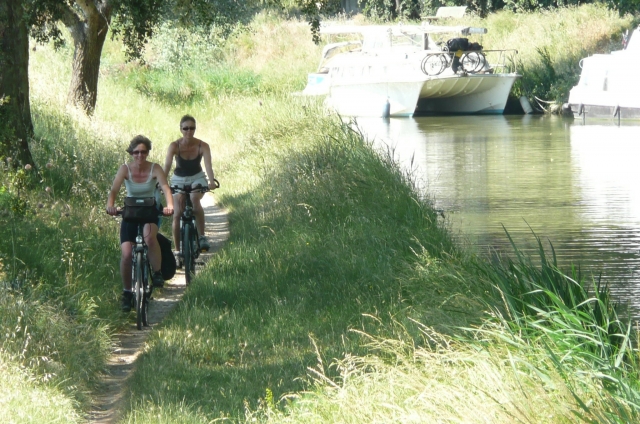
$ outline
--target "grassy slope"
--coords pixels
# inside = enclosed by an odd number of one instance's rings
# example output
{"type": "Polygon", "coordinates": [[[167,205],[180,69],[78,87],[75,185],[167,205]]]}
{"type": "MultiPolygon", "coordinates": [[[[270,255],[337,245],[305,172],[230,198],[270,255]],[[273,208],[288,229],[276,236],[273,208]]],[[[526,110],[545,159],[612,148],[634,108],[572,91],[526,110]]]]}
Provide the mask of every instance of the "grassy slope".
{"type": "MultiPolygon", "coordinates": [[[[12,224],[1,231],[15,231],[48,242],[17,251],[12,234],[2,234],[3,280],[22,282],[21,292],[8,292],[0,304],[2,332],[13,336],[1,345],[9,354],[5,387],[14,387],[24,406],[0,403],[4,416],[23,409],[31,396],[44,396],[71,422],[86,399],[83,394],[101,369],[108,346],[106,336],[122,322],[117,312],[117,225],[100,213],[106,192],[118,163],[126,159],[122,147],[134,134],[142,133],[154,140],[153,160],[160,161],[167,143],[178,137],[177,124],[182,113],[193,113],[199,121],[198,136],[214,144],[214,164],[224,186],[219,199],[231,210],[232,241],[190,289],[184,303],[151,342],[131,390],[143,401],[130,405],[129,422],[204,422],[223,415],[243,419],[246,407],[250,417],[280,421],[378,421],[436,417],[471,421],[481,409],[496,422],[509,422],[514,416],[535,421],[570,421],[573,397],[548,360],[526,342],[504,344],[504,327],[485,348],[454,342],[429,328],[452,335],[454,327],[479,322],[478,282],[469,277],[470,261],[451,244],[428,205],[416,200],[403,177],[392,165],[381,163],[355,135],[318,109],[318,105],[286,94],[302,88],[306,73],[314,68],[320,49],[310,43],[305,23],[283,23],[264,14],[256,19],[251,31],[240,33],[223,49],[184,65],[181,71],[159,71],[123,64],[118,44],[107,45],[96,116],[90,121],[59,105],[64,104],[70,49],[55,54],[43,47],[32,55],[32,102],[38,138],[32,149],[45,177],[32,195],[21,193],[34,211],[35,225],[12,224]],[[287,419],[274,407],[283,394],[313,387],[318,383],[317,395],[304,398],[287,419]],[[18,384],[17,363],[28,367],[32,384],[18,384]],[[528,371],[532,356],[537,367],[549,370],[542,381],[528,371]],[[19,278],[10,264],[23,262],[30,272],[19,278]],[[54,401],[59,394],[40,386],[59,387],[70,402],[54,401]],[[502,358],[521,358],[522,369],[502,358]],[[53,188],[53,195],[44,192],[46,184],[53,188]],[[54,69],[61,79],[52,80],[54,69]]],[[[564,22],[602,20],[611,24],[597,34],[595,46],[629,23],[590,7],[567,13],[564,22]]],[[[531,34],[542,24],[553,25],[553,20],[531,15],[503,34],[504,40],[528,27],[531,34]]],[[[592,382],[575,390],[586,398],[599,386],[592,382]]],[[[495,27],[511,25],[514,16],[497,15],[495,27]]],[[[533,43],[510,45],[523,52],[536,50],[533,43]]],[[[558,43],[575,41],[567,36],[558,43]]]]}
{"type": "MultiPolygon", "coordinates": [[[[553,371],[553,361],[543,355],[541,346],[527,349],[527,341],[498,342],[503,337],[511,338],[507,329],[499,326],[483,348],[466,343],[458,344],[440,334],[456,332],[455,327],[478,324],[482,283],[473,273],[473,262],[455,249],[428,204],[417,200],[400,173],[390,164],[380,163],[357,136],[310,105],[293,99],[273,103],[257,112],[266,121],[255,125],[248,144],[234,163],[225,167],[225,177],[242,183],[226,191],[222,201],[231,209],[232,239],[191,288],[182,305],[153,338],[131,389],[138,401],[132,405],[129,418],[142,422],[161,422],[182,416],[180,422],[200,422],[223,417],[299,422],[340,422],[460,420],[466,422],[492,417],[492,422],[533,421],[571,422],[575,417],[575,395],[591,400],[594,411],[600,410],[600,400],[591,393],[600,389],[598,381],[576,386],[553,371]],[[300,399],[284,416],[278,409],[296,398],[300,399]],[[317,382],[318,393],[298,398],[301,391],[312,389],[317,382]],[[543,379],[530,369],[545,369],[543,379]]],[[[251,54],[242,59],[253,63],[251,54]]]]}

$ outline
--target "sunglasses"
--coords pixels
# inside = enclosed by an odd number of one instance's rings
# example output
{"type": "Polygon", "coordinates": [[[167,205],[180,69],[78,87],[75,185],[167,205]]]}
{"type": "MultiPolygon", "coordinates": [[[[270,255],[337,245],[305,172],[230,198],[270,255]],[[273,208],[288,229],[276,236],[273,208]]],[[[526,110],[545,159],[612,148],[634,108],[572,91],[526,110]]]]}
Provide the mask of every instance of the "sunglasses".
{"type": "Polygon", "coordinates": [[[133,152],[132,150],[132,155],[146,155],[148,154],[148,150],[134,150],[133,152]]]}
{"type": "Polygon", "coordinates": [[[193,130],[194,132],[196,129],[196,127],[194,126],[185,126],[187,127],[182,127],[182,130],[185,131],[193,130]]]}

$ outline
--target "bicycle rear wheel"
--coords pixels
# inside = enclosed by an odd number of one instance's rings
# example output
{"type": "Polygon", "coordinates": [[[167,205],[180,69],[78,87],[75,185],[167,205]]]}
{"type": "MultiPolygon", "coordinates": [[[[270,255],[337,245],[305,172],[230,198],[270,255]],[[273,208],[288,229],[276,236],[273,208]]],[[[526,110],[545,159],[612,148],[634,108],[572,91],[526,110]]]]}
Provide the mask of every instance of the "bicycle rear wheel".
{"type": "Polygon", "coordinates": [[[142,330],[143,322],[143,314],[146,313],[146,309],[144,305],[145,299],[144,301],[145,296],[143,282],[144,274],[143,265],[143,256],[142,252],[138,252],[135,254],[134,273],[134,283],[133,281],[136,313],[136,322],[138,330],[142,330]]]}
{"type": "Polygon", "coordinates": [[[182,244],[183,256],[184,264],[185,280],[186,285],[189,285],[193,276],[195,272],[195,260],[193,248],[192,240],[194,229],[191,224],[185,224],[182,229],[182,244]]]}

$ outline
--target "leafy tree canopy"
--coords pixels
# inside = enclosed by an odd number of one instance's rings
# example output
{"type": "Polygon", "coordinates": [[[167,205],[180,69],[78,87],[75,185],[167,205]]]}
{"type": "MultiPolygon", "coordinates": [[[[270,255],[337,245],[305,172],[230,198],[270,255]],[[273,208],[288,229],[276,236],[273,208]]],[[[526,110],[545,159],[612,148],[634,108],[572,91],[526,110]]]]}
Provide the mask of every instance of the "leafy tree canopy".
{"type": "Polygon", "coordinates": [[[59,48],[64,42],[59,25],[62,24],[70,28],[82,22],[96,10],[109,22],[113,37],[120,36],[125,47],[128,59],[140,58],[144,50],[144,45],[153,35],[154,28],[164,20],[173,21],[180,25],[208,29],[214,26],[230,26],[248,13],[253,2],[237,0],[24,0],[32,38],[41,43],[52,41],[59,48]]]}

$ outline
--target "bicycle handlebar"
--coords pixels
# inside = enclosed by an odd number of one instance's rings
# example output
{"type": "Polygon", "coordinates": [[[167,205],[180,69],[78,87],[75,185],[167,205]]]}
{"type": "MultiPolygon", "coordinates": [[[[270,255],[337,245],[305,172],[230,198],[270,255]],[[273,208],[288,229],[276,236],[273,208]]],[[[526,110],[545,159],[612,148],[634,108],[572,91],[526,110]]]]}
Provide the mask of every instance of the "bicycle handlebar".
{"type": "MultiPolygon", "coordinates": [[[[117,209],[116,214],[113,216],[122,216],[124,213],[124,209],[120,208],[122,209],[117,209]]],[[[165,216],[162,210],[158,210],[158,217],[163,217],[165,216]]]]}
{"type": "MultiPolygon", "coordinates": [[[[178,185],[174,185],[170,186],[171,192],[175,194],[176,193],[180,194],[201,193],[210,192],[208,191],[212,190],[205,186],[199,184],[193,188],[189,185],[180,186],[178,185]]],[[[219,188],[221,183],[216,179],[211,180],[215,184],[215,188],[219,188]]]]}

